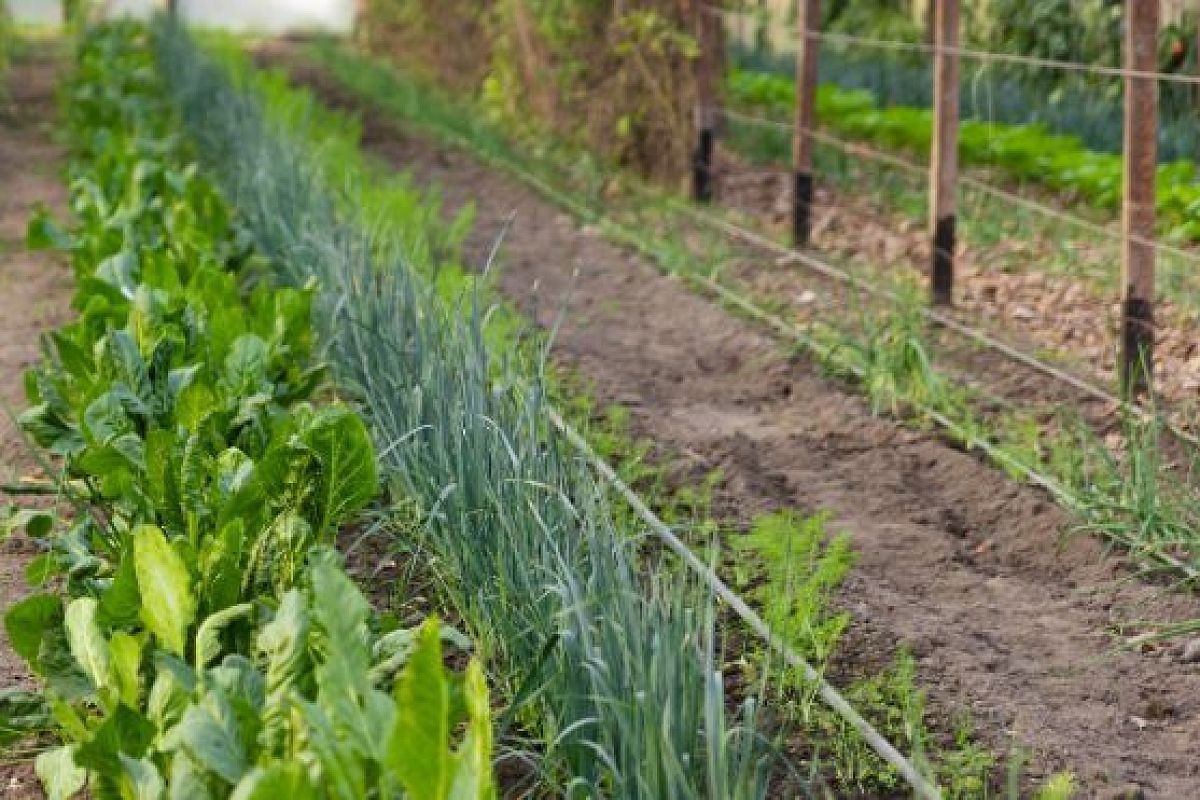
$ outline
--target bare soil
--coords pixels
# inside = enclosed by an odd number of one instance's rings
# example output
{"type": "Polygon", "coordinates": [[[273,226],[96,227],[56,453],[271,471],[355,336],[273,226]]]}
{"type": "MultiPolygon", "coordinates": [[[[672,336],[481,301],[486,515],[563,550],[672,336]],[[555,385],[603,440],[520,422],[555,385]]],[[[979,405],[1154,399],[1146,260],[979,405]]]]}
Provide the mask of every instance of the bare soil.
{"type": "Polygon", "coordinates": [[[569,305],[553,349],[557,360],[591,380],[602,402],[623,404],[631,410],[636,432],[725,472],[717,497],[721,512],[744,523],[757,513],[784,507],[834,513],[834,527],[851,534],[860,559],[838,600],[854,617],[847,658],[878,664],[895,645],[908,645],[919,659],[920,677],[940,714],[970,713],[986,742],[1003,754],[1014,743],[1031,750],[1035,776],[1067,768],[1076,773],[1088,796],[1104,797],[1135,783],[1149,797],[1193,797],[1200,772],[1200,673],[1164,649],[1147,654],[1116,650],[1107,630],[1118,619],[1196,616],[1196,600],[1132,580],[1125,564],[1090,538],[1066,536],[1073,522],[1039,492],[1018,484],[931,434],[906,430],[870,414],[859,396],[828,380],[808,361],[788,356],[776,341],[662,275],[637,255],[615,247],[521,185],[464,155],[405,132],[341,90],[322,73],[293,64],[293,75],[334,106],[361,114],[366,150],[425,184],[438,185],[448,213],[474,202],[477,222],[467,250],[473,263],[481,263],[511,214],[516,214],[502,251],[501,290],[531,317],[548,328],[569,305]]]}
{"type": "MultiPolygon", "coordinates": [[[[1078,270],[1106,271],[1108,282],[1115,285],[1120,253],[1116,243],[1101,234],[1057,229],[1048,234],[1015,221],[1013,208],[997,203],[985,207],[983,214],[1003,222],[1008,235],[991,244],[960,241],[957,254],[955,303],[964,321],[983,325],[1030,352],[1047,351],[1070,361],[1081,375],[1103,386],[1115,386],[1120,306],[1114,290],[1106,293],[1095,280],[1050,269],[1046,265],[1069,257],[1078,270]]],[[[877,270],[904,270],[925,275],[930,261],[930,241],[923,225],[900,209],[883,207],[866,193],[856,195],[823,181],[817,186],[813,240],[823,256],[837,263],[868,261],[877,270]]],[[[1156,302],[1155,388],[1158,401],[1173,410],[1174,421],[1185,427],[1194,427],[1200,387],[1200,343],[1196,340],[1194,316],[1161,296],[1156,302]]],[[[737,155],[721,149],[716,180],[718,203],[743,213],[779,235],[790,225],[791,179],[783,168],[749,166],[737,155]]],[[[752,278],[786,283],[795,277],[796,270],[763,269],[761,262],[752,278]]],[[[977,216],[978,208],[965,207],[962,219],[977,216]]],[[[784,300],[796,297],[797,293],[780,294],[784,300]]]]}
{"type": "MultiPolygon", "coordinates": [[[[0,403],[17,413],[24,405],[22,373],[39,359],[39,334],[64,323],[68,318],[72,276],[54,255],[26,251],[23,242],[26,223],[37,204],[43,203],[61,216],[66,210],[66,192],[61,172],[65,156],[54,135],[56,62],[51,55],[44,54],[17,59],[9,76],[7,104],[0,104],[0,403]]],[[[0,608],[6,609],[26,593],[24,566],[35,552],[33,544],[19,535],[0,545],[0,608]]],[[[36,473],[36,463],[7,413],[0,412],[0,484],[36,473]]],[[[0,796],[14,798],[41,797],[28,763],[0,765],[0,796]]],[[[11,650],[4,634],[0,631],[0,687],[24,686],[31,681],[24,664],[11,650]]],[[[15,498],[16,503],[30,502],[27,498],[15,498]]],[[[0,505],[8,500],[0,495],[0,505]]]]}

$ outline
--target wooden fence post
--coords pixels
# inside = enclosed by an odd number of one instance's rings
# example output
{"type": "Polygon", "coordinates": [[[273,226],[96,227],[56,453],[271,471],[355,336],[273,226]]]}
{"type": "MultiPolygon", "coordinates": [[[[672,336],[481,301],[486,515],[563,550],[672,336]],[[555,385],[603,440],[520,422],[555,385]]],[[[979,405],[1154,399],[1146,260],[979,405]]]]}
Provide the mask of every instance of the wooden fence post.
{"type": "MultiPolygon", "coordinates": [[[[1124,156],[1122,222],[1122,277],[1120,363],[1121,390],[1131,397],[1148,390],[1152,386],[1154,330],[1153,320],[1155,281],[1155,182],[1157,162],[1157,82],[1155,78],[1126,75],[1124,81],[1124,156]]],[[[1126,34],[1124,63],[1129,71],[1157,72],[1157,41],[1160,3],[1141,0],[1127,0],[1125,26],[1126,34]]]]}
{"type": "Polygon", "coordinates": [[[816,36],[820,31],[820,0],[799,0],[796,63],[796,98],[793,134],[793,215],[792,223],[793,245],[800,248],[810,243],[813,196],[812,133],[816,125],[815,102],[818,74],[819,40],[816,36]]]}
{"type": "Polygon", "coordinates": [[[953,303],[958,157],[959,97],[959,0],[936,0],[934,58],[934,115],[930,159],[930,234],[932,238],[932,252],[930,282],[932,304],[947,306],[953,303]]]}
{"type": "Polygon", "coordinates": [[[717,124],[717,105],[720,58],[719,48],[723,39],[724,20],[718,15],[718,9],[709,5],[703,0],[696,2],[694,13],[696,39],[699,50],[696,62],[696,92],[695,123],[696,145],[692,155],[692,196],[697,202],[708,203],[713,200],[713,156],[717,124]]]}

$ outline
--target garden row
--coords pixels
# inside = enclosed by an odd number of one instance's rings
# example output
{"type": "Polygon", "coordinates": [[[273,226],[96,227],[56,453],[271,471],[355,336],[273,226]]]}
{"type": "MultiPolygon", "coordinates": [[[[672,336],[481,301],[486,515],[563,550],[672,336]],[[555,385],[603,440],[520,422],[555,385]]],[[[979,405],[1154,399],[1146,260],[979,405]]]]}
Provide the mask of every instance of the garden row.
{"type": "MultiPolygon", "coordinates": [[[[1011,124],[965,119],[960,123],[959,152],[963,164],[999,168],[1013,181],[1026,181],[1060,191],[1100,209],[1117,209],[1121,196],[1122,156],[1089,150],[1079,137],[1052,133],[1042,123],[1011,124]]],[[[817,89],[816,116],[821,126],[833,132],[884,147],[905,150],[924,157],[929,153],[933,113],[927,108],[896,105],[882,108],[872,92],[823,84],[817,89]]],[[[1162,227],[1170,237],[1190,241],[1200,240],[1200,185],[1195,184],[1196,170],[1193,161],[1181,159],[1157,166],[1156,199],[1162,227]]],[[[738,109],[764,114],[772,119],[787,121],[795,102],[795,81],[783,75],[734,69],[728,77],[727,88],[731,104],[738,109]]],[[[734,139],[751,153],[779,159],[787,154],[791,134],[781,130],[748,131],[744,125],[734,124],[734,139]]]]}
{"type": "Polygon", "coordinates": [[[17,521],[46,548],[26,572],[38,591],[10,608],[5,619],[9,639],[42,684],[38,694],[4,690],[3,740],[41,732],[61,743],[40,753],[35,767],[49,797],[245,797],[491,797],[489,701],[481,667],[473,661],[460,676],[443,668],[440,626],[435,619],[410,629],[375,613],[332,549],[335,533],[378,495],[376,455],[359,414],[335,399],[315,345],[312,313],[317,287],[280,285],[221,195],[193,162],[155,68],[145,28],[126,23],[89,30],[80,41],[76,71],[66,90],[66,122],[71,148],[71,225],[65,231],[44,213],[32,220],[28,241],[68,252],[75,276],[77,320],[48,336],[44,361],[25,378],[30,406],[19,418],[24,431],[53,459],[66,514],[25,510],[17,521]],[[466,723],[455,748],[450,731],[466,723]]]}

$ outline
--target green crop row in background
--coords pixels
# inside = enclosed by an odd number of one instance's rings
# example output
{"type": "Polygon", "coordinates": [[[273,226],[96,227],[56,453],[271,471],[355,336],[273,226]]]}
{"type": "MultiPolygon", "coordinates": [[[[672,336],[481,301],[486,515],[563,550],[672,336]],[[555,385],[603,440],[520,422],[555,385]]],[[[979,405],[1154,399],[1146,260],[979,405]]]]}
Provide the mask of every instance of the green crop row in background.
{"type": "MultiPolygon", "coordinates": [[[[1051,133],[1041,124],[1016,125],[964,119],[960,122],[959,151],[962,164],[1000,168],[1011,181],[1028,182],[1053,189],[1101,209],[1117,209],[1121,200],[1122,159],[1119,155],[1090,151],[1078,137],[1051,133]]],[[[817,125],[832,132],[888,148],[904,150],[927,157],[931,141],[932,114],[928,109],[902,106],[879,107],[873,95],[865,90],[848,90],[825,84],[818,87],[816,107],[817,125]]],[[[1157,167],[1156,194],[1162,229],[1172,238],[1200,242],[1200,190],[1193,161],[1180,159],[1157,167]]],[[[775,119],[786,119],[796,100],[793,80],[769,73],[732,70],[726,83],[733,107],[767,115],[775,119]]],[[[786,154],[787,133],[779,131],[756,137],[758,154],[776,158],[786,154]]]]}

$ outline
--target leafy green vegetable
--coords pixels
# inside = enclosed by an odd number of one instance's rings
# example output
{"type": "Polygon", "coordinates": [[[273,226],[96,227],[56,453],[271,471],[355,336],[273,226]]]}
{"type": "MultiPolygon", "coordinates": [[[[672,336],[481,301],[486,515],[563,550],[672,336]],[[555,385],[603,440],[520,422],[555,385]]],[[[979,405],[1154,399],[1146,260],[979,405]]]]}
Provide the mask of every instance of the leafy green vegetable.
{"type": "MultiPolygon", "coordinates": [[[[30,405],[19,421],[37,443],[62,459],[65,492],[81,513],[60,521],[43,512],[16,513],[7,520],[49,546],[30,575],[58,592],[30,596],[10,608],[4,621],[15,650],[44,682],[39,696],[6,690],[0,696],[0,742],[53,728],[63,744],[40,755],[35,768],[50,798],[73,797],[85,787],[96,798],[292,797],[399,797],[405,760],[389,762],[385,745],[398,717],[396,676],[413,652],[382,646],[375,613],[328,548],[337,529],[377,494],[376,458],[365,424],[346,405],[310,406],[326,376],[314,354],[312,287],[278,287],[261,272],[262,264],[223,198],[192,162],[157,78],[143,26],[125,21],[90,28],[81,40],[76,74],[66,87],[66,119],[73,152],[70,232],[39,210],[29,227],[29,245],[65,249],[75,270],[77,319],[48,338],[48,357],[25,378],[30,405]]],[[[477,678],[473,725],[470,774],[460,768],[466,797],[490,798],[490,719],[485,688],[477,678]]],[[[411,733],[451,754],[455,735],[445,718],[411,717],[411,733]]],[[[422,680],[459,685],[439,662],[422,680]]]]}

